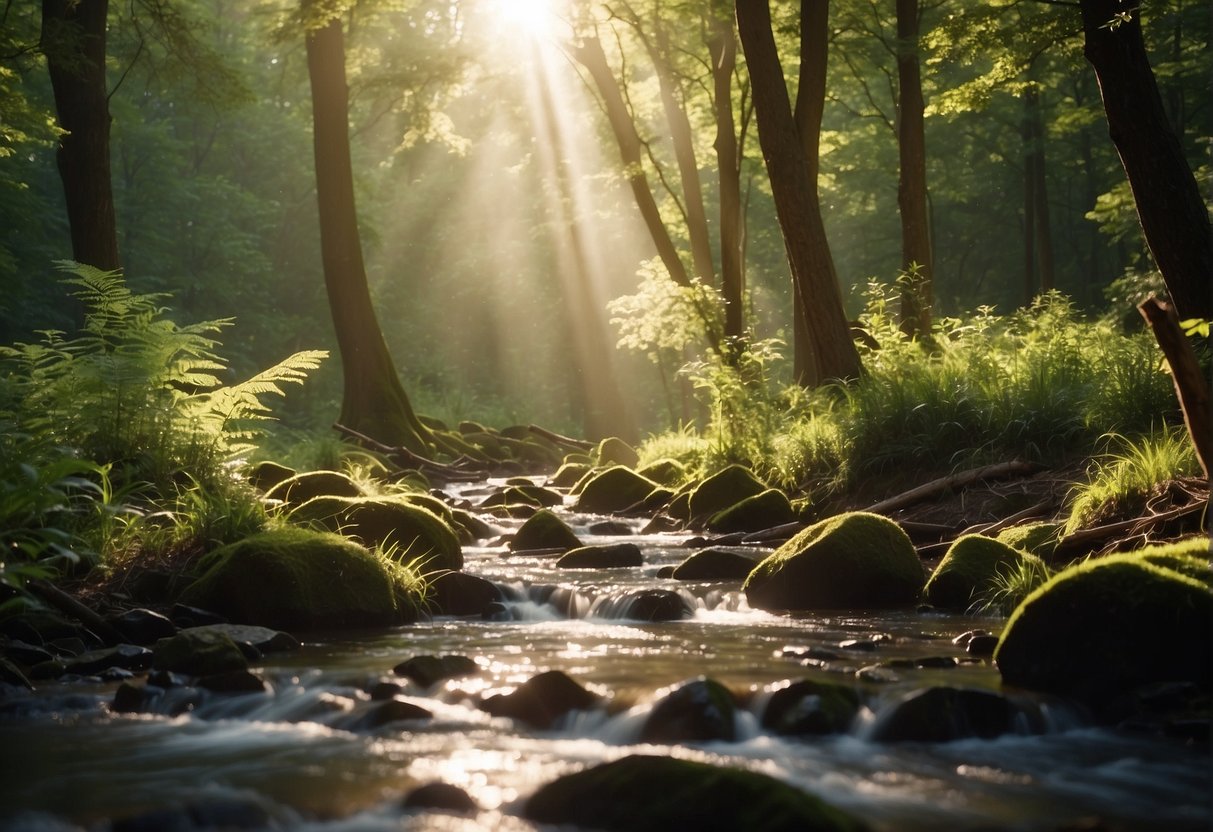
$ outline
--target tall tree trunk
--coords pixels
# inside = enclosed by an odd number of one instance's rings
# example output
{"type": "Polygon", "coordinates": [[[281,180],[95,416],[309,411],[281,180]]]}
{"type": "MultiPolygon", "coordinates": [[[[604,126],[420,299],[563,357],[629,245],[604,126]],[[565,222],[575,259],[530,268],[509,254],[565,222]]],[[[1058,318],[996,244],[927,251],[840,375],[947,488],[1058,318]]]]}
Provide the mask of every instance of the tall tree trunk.
{"type": "Polygon", "coordinates": [[[902,236],[902,279],[900,297],[900,324],[902,331],[911,336],[925,336],[930,333],[933,301],[933,261],[928,218],[924,110],[918,47],[919,37],[918,0],[896,0],[898,89],[897,127],[900,168],[898,198],[902,236]]]}
{"type": "MultiPolygon", "coordinates": [[[[768,0],[738,0],[736,11],[739,34],[749,68],[760,141],[793,278],[799,288],[799,300],[805,316],[820,381],[855,379],[862,373],[862,366],[851,336],[819,206],[796,119],[793,114],[772,31],[768,0]]],[[[802,3],[802,32],[810,13],[826,5],[824,0],[802,3]]]]}
{"type": "MultiPolygon", "coordinates": [[[[362,255],[357,220],[348,129],[348,91],[345,68],[344,37],[340,18],[333,18],[306,34],[306,49],[313,109],[315,166],[320,225],[320,242],[327,293],[342,362],[343,394],[340,423],[388,445],[401,445],[416,453],[427,453],[431,434],[416,417],[394,367],[373,308],[362,255]]],[[[304,0],[305,11],[312,4],[304,0]]]]}
{"type": "Polygon", "coordinates": [[[74,260],[105,270],[120,268],[110,162],[110,117],[105,75],[107,0],[43,0],[41,46],[46,58],[59,125],[67,132],[61,137],[57,151],[57,165],[64,189],[74,260]]]}
{"type": "Polygon", "coordinates": [[[715,2],[711,12],[712,18],[708,47],[712,65],[713,89],[713,109],[716,127],[714,146],[717,162],[719,188],[721,289],[725,304],[725,337],[736,339],[744,334],[744,292],[742,236],[741,159],[733,108],[732,80],[736,65],[736,41],[733,19],[728,3],[715,2]]]}
{"type": "Polygon", "coordinates": [[[1038,270],[1037,290],[1045,293],[1055,287],[1054,263],[1046,172],[1044,125],[1039,89],[1033,82],[1024,92],[1026,141],[1025,153],[1029,161],[1025,182],[1029,197],[1033,202],[1032,214],[1035,245],[1035,263],[1038,270]]]}
{"type": "Polygon", "coordinates": [[[1147,245],[1161,273],[1181,319],[1194,318],[1213,319],[1213,242],[1207,209],[1176,134],[1172,131],[1148,58],[1141,30],[1141,6],[1133,8],[1127,21],[1116,17],[1127,8],[1117,0],[1081,0],[1085,54],[1097,75],[1110,133],[1128,177],[1147,245]]]}

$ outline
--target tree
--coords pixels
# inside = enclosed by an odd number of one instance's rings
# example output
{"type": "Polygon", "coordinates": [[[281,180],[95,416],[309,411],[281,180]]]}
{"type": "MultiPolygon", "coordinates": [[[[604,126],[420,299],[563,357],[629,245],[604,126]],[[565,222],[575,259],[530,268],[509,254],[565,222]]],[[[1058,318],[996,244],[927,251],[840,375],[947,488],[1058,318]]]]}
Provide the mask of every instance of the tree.
{"type": "Polygon", "coordinates": [[[923,95],[918,53],[919,29],[919,0],[896,0],[898,89],[897,128],[900,166],[898,196],[902,233],[902,252],[901,329],[909,335],[925,336],[930,333],[933,296],[932,285],[933,261],[927,203],[927,185],[923,95]]]}
{"type": "MultiPolygon", "coordinates": [[[[769,0],[738,0],[736,11],[738,30],[750,74],[759,139],[786,248],[798,305],[803,313],[813,353],[814,378],[819,382],[855,379],[862,373],[862,366],[851,336],[816,194],[817,188],[804,152],[805,132],[813,133],[812,119],[802,118],[799,128],[793,113],[772,30],[769,0]]],[[[801,49],[825,23],[825,0],[801,4],[801,49]]],[[[807,101],[796,109],[803,113],[812,110],[815,105],[807,101]]],[[[824,96],[824,80],[813,84],[824,96]]],[[[806,83],[803,79],[800,95],[807,95],[806,83]]]]}

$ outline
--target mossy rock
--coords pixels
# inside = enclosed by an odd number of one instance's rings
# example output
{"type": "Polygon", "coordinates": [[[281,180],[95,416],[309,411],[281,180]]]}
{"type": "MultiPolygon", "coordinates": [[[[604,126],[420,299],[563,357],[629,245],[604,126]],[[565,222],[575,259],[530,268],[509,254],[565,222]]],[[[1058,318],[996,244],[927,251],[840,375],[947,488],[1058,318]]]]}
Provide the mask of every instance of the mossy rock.
{"type": "Polygon", "coordinates": [[[1162,567],[1201,581],[1207,585],[1213,583],[1213,568],[1210,561],[1213,556],[1213,545],[1208,537],[1201,536],[1168,544],[1164,544],[1147,547],[1134,553],[1143,560],[1156,566],[1162,567]]]}
{"type": "Polygon", "coordinates": [[[741,769],[720,767],[667,756],[633,755],[565,776],[540,788],[527,802],[522,814],[528,819],[543,824],[563,825],[616,832],[667,832],[671,830],[693,830],[697,832],[735,832],[739,830],[762,830],[768,832],[858,832],[867,828],[862,822],[814,797],[770,776],[741,769]]]}
{"type": "Polygon", "coordinates": [[[641,476],[629,468],[620,465],[609,468],[593,476],[582,488],[577,505],[578,509],[585,512],[606,513],[620,512],[644,500],[657,486],[653,481],[641,476]]]}
{"type": "Polygon", "coordinates": [[[453,515],[451,506],[441,499],[428,493],[411,491],[396,495],[397,498],[409,504],[421,507],[442,519],[444,523],[452,524],[453,515]]]}
{"type": "Polygon", "coordinates": [[[464,435],[478,433],[488,434],[490,429],[478,422],[470,420],[464,420],[459,423],[457,427],[459,433],[464,435]]]}
{"type": "Polygon", "coordinates": [[[1014,548],[1034,555],[1046,561],[1052,557],[1060,538],[1064,525],[1046,522],[1036,522],[1014,526],[1004,529],[997,534],[995,539],[1014,548]]]}
{"type": "Polygon", "coordinates": [[[332,531],[356,538],[365,545],[390,551],[393,559],[406,563],[416,560],[421,571],[429,572],[445,569],[459,570],[463,564],[462,550],[455,532],[441,517],[401,497],[354,498],[319,497],[305,503],[292,513],[291,520],[317,523],[332,531]]]}
{"type": "Polygon", "coordinates": [[[745,499],[762,493],[767,490],[767,486],[755,477],[749,469],[738,465],[731,465],[702,481],[691,493],[689,504],[691,518],[707,518],[732,506],[745,499]]]}
{"type": "Polygon", "coordinates": [[[686,478],[686,471],[684,466],[676,460],[669,458],[662,458],[653,461],[637,469],[637,473],[662,485],[673,488],[682,485],[686,478]]]}
{"type": "Polygon", "coordinates": [[[562,488],[572,488],[591,471],[592,466],[586,463],[569,462],[565,461],[551,478],[550,485],[562,488]]]}
{"type": "Polygon", "coordinates": [[[758,494],[747,498],[711,516],[707,524],[710,530],[718,532],[747,532],[758,531],[794,522],[796,517],[788,497],[782,491],[775,489],[768,489],[758,494]]]}
{"type": "Polygon", "coordinates": [[[183,630],[175,635],[158,641],[155,646],[151,665],[156,669],[198,676],[204,676],[248,669],[249,662],[241,648],[228,634],[212,629],[200,629],[183,630]]]}
{"type": "Polygon", "coordinates": [[[680,684],[660,699],[653,707],[641,730],[640,741],[648,743],[673,744],[692,742],[721,741],[731,742],[736,739],[735,717],[736,703],[730,691],[720,683],[712,679],[702,677],[680,684]]]}
{"type": "Polygon", "coordinates": [[[197,567],[198,578],[182,592],[181,602],[211,610],[236,622],[289,630],[306,630],[388,626],[416,619],[417,612],[408,573],[400,566],[388,562],[358,544],[335,534],[290,527],[264,532],[223,547],[202,558],[197,567]]]}
{"type": "Polygon", "coordinates": [[[540,470],[550,470],[560,465],[562,460],[562,455],[558,447],[538,437],[533,436],[523,440],[513,440],[518,443],[513,447],[516,458],[535,467],[540,470]]]}
{"type": "Polygon", "coordinates": [[[994,656],[1005,684],[1075,698],[1097,709],[1118,695],[1154,682],[1192,682],[1207,691],[1211,685],[1209,656],[1213,653],[1213,593],[1204,582],[1155,564],[1136,552],[1094,559],[1062,571],[1026,598],[1009,619],[994,656]]]}
{"type": "Polygon", "coordinates": [[[829,682],[800,680],[772,692],[762,713],[762,727],[782,735],[826,735],[846,733],[858,714],[860,706],[859,696],[853,687],[829,682]]]}
{"type": "Polygon", "coordinates": [[[757,560],[752,556],[724,549],[708,548],[694,553],[674,569],[671,576],[674,580],[691,581],[744,580],[757,564],[757,560]]]}
{"type": "Polygon", "coordinates": [[[1012,731],[1017,711],[1006,697],[992,691],[944,687],[933,687],[911,692],[880,715],[871,733],[871,740],[877,742],[946,742],[973,737],[992,739],[1012,731]]]}
{"type": "Polygon", "coordinates": [[[582,543],[564,521],[554,513],[545,509],[541,509],[524,522],[510,543],[509,548],[514,551],[545,549],[560,549],[567,550],[580,547],[582,543]]]}
{"type": "Polygon", "coordinates": [[[690,499],[691,495],[689,491],[674,495],[667,505],[665,511],[670,517],[687,523],[691,518],[690,499]]]}
{"type": "Polygon", "coordinates": [[[468,544],[494,536],[497,532],[492,526],[472,513],[462,509],[451,509],[452,522],[461,543],[468,544]]]}
{"type": "Polygon", "coordinates": [[[276,462],[265,460],[253,464],[248,473],[248,481],[257,489],[264,492],[283,482],[299,473],[294,469],[276,462]]]}
{"type": "Polygon", "coordinates": [[[265,495],[267,499],[280,501],[289,506],[299,506],[308,501],[320,496],[349,498],[362,496],[362,490],[348,475],[334,471],[321,470],[297,474],[282,481],[270,489],[265,495]]]}
{"type": "Polygon", "coordinates": [[[595,449],[594,456],[600,466],[622,465],[634,469],[639,463],[639,455],[633,447],[618,437],[609,437],[602,440],[595,449]]]}
{"type": "Polygon", "coordinates": [[[956,611],[967,611],[973,604],[989,598],[1002,580],[1020,571],[1029,570],[1034,574],[1036,584],[1042,583],[1048,578],[1048,570],[1041,559],[990,537],[979,535],[965,535],[953,543],[928,580],[924,591],[927,602],[938,608],[956,611]]]}
{"type": "Polygon", "coordinates": [[[557,560],[555,565],[559,568],[579,568],[600,569],[637,567],[643,565],[643,556],[639,547],[632,543],[618,543],[614,544],[585,546],[569,550],[557,560]]]}
{"type": "Polygon", "coordinates": [[[466,440],[461,433],[445,431],[436,434],[436,440],[456,454],[465,456],[479,462],[491,462],[487,454],[466,440]]]}
{"type": "Polygon", "coordinates": [[[919,599],[925,580],[923,568],[913,545],[901,527],[884,516],[863,512],[850,512],[823,520],[799,533],[758,565],[747,578],[743,588],[752,607],[769,610],[876,609],[913,605],[919,599]]]}
{"type": "Polygon", "coordinates": [[[480,705],[481,709],[494,716],[508,717],[542,730],[551,728],[570,711],[587,711],[598,705],[602,698],[583,687],[565,673],[554,670],[538,674],[508,694],[499,694],[488,697],[480,705]]]}

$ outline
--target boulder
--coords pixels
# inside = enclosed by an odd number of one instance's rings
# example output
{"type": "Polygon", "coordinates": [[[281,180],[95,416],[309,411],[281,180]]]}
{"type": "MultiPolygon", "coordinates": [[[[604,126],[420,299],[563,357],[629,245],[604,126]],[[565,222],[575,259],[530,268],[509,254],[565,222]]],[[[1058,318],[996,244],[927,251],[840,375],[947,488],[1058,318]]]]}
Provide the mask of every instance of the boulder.
{"type": "Polygon", "coordinates": [[[585,546],[569,550],[556,561],[556,566],[560,568],[588,568],[595,569],[637,567],[643,565],[643,556],[639,547],[635,543],[623,543],[585,546]]]}
{"type": "Polygon", "coordinates": [[[196,634],[219,633],[228,637],[248,655],[248,651],[241,646],[246,644],[258,654],[265,653],[284,652],[299,649],[300,641],[288,633],[264,627],[223,623],[187,628],[181,632],[196,634]]]}
{"type": "Polygon", "coordinates": [[[152,666],[153,651],[141,646],[125,644],[84,653],[65,662],[65,672],[80,675],[92,675],[113,668],[130,671],[138,671],[145,670],[152,666]]]}
{"type": "Polygon", "coordinates": [[[289,630],[388,626],[416,619],[418,599],[413,593],[413,576],[397,564],[389,563],[361,546],[338,535],[289,527],[264,532],[221,548],[202,558],[197,567],[198,578],[182,593],[181,601],[216,611],[237,622],[289,630]]]}
{"type": "Polygon", "coordinates": [[[492,526],[470,512],[462,509],[451,509],[451,522],[456,532],[461,544],[470,545],[477,541],[488,539],[497,532],[492,526]]]}
{"type": "Polygon", "coordinates": [[[583,512],[606,513],[620,512],[642,501],[657,487],[656,483],[623,466],[614,466],[591,476],[582,486],[576,508],[583,512]]]}
{"type": "Polygon", "coordinates": [[[1209,657],[1213,652],[1213,594],[1206,583],[1151,562],[1139,552],[1094,559],[1062,571],[1030,595],[1011,615],[994,656],[1005,684],[1075,698],[1097,709],[1123,692],[1156,682],[1191,682],[1208,691],[1211,680],[1209,657]]]}
{"type": "Polygon", "coordinates": [[[1213,581],[1213,565],[1210,539],[1206,535],[1172,543],[1152,546],[1139,550],[1135,554],[1148,563],[1177,572],[1200,581],[1208,585],[1213,581]]]}
{"type": "Polygon", "coordinates": [[[746,498],[712,515],[706,524],[710,530],[721,533],[758,531],[786,524],[796,520],[796,515],[788,498],[782,491],[775,489],[768,489],[760,493],[746,498]]]}
{"type": "Polygon", "coordinates": [[[1052,557],[1064,528],[1063,524],[1044,522],[1035,522],[1009,527],[999,532],[995,539],[1016,549],[1035,555],[1045,561],[1049,561],[1052,557]]]}
{"type": "Polygon", "coordinates": [[[690,581],[741,580],[746,578],[757,564],[757,558],[738,552],[716,548],[709,548],[693,553],[673,570],[671,577],[677,580],[690,581]]]}
{"type": "Polygon", "coordinates": [[[694,607],[684,594],[666,589],[641,589],[623,591],[596,598],[589,611],[590,616],[603,619],[654,622],[684,620],[694,616],[694,607]]]}
{"type": "Polygon", "coordinates": [[[538,823],[620,832],[667,832],[671,830],[694,830],[698,832],[732,832],[736,830],[762,830],[768,832],[858,832],[866,828],[860,821],[808,794],[765,774],[663,756],[633,755],[559,778],[539,789],[526,803],[523,816],[538,823]]]}
{"type": "Polygon", "coordinates": [[[429,572],[445,569],[461,569],[463,564],[462,550],[455,532],[442,518],[425,508],[410,503],[406,498],[394,497],[365,498],[317,497],[300,506],[291,515],[292,520],[319,524],[331,531],[356,538],[366,546],[382,549],[395,560],[405,563],[416,561],[418,570],[429,572]]]}
{"type": "Polygon", "coordinates": [[[585,711],[597,705],[602,698],[587,690],[561,671],[549,671],[537,675],[521,685],[511,693],[489,696],[480,705],[481,709],[494,716],[508,717],[520,721],[538,729],[548,729],[568,713],[575,710],[585,711]]]}
{"type": "Polygon", "coordinates": [[[637,469],[637,473],[666,487],[675,488],[681,485],[686,478],[686,469],[679,461],[669,458],[660,458],[637,469]]]}
{"type": "Polygon", "coordinates": [[[159,639],[173,636],[178,629],[171,620],[164,616],[148,609],[136,608],[106,618],[106,622],[132,644],[143,645],[155,644],[159,639]]]}
{"type": "Polygon", "coordinates": [[[801,680],[790,684],[772,693],[762,714],[762,724],[764,728],[782,735],[825,735],[846,733],[858,714],[860,703],[858,694],[853,687],[827,682],[801,680]]]}
{"type": "Polygon", "coordinates": [[[509,548],[514,551],[553,549],[569,550],[579,547],[583,544],[565,522],[554,513],[546,509],[541,509],[525,521],[510,543],[509,548]]]}
{"type": "Polygon", "coordinates": [[[689,508],[691,518],[707,518],[724,510],[749,497],[755,496],[767,490],[767,486],[755,477],[749,469],[738,465],[731,465],[705,479],[690,493],[689,508]]]}
{"type": "Polygon", "coordinates": [[[255,463],[250,468],[247,476],[249,483],[259,490],[265,492],[282,482],[299,473],[294,469],[273,461],[266,460],[255,463]]]}
{"type": "Polygon", "coordinates": [[[736,739],[735,720],[735,701],[728,689],[714,680],[702,677],[681,684],[661,698],[653,707],[641,730],[640,742],[671,744],[691,742],[721,741],[732,742],[736,739]]]}
{"type": "Polygon", "coordinates": [[[393,698],[382,702],[369,710],[359,718],[350,727],[354,730],[374,730],[392,723],[409,720],[428,720],[433,718],[432,712],[423,707],[402,699],[393,698]]]}
{"type": "Polygon", "coordinates": [[[594,456],[600,466],[620,465],[635,468],[639,463],[639,455],[633,447],[618,437],[609,437],[602,440],[595,449],[594,456]]]}
{"type": "Polygon", "coordinates": [[[549,480],[550,485],[562,488],[571,488],[591,471],[592,466],[588,463],[574,462],[564,462],[549,480]]]}
{"type": "Polygon", "coordinates": [[[434,782],[417,787],[406,796],[402,805],[405,810],[418,809],[434,812],[466,816],[478,814],[479,807],[471,797],[461,788],[444,782],[434,782]]]}
{"type": "Polygon", "coordinates": [[[204,676],[197,681],[198,687],[211,691],[212,693],[229,694],[263,693],[268,689],[265,682],[255,674],[247,670],[232,670],[204,676]]]}
{"type": "Polygon", "coordinates": [[[852,512],[834,516],[813,525],[798,534],[760,563],[748,576],[743,587],[751,607],[768,610],[875,609],[908,606],[917,602],[925,580],[923,568],[913,545],[901,527],[885,517],[863,512],[852,512]]]}
{"type": "Polygon", "coordinates": [[[1023,586],[1029,590],[1048,579],[1048,571],[1042,559],[990,537],[975,534],[962,536],[951,545],[925,585],[924,591],[927,602],[938,608],[961,612],[967,610],[976,603],[990,603],[1001,582],[1007,581],[1016,575],[1024,575],[1023,586]]]}
{"type": "Polygon", "coordinates": [[[545,508],[562,505],[563,497],[555,492],[528,482],[524,485],[508,485],[504,488],[496,491],[481,502],[477,508],[484,509],[515,505],[528,505],[537,508],[545,508]]]}
{"type": "Polygon", "coordinates": [[[444,571],[427,576],[425,603],[429,612],[434,615],[467,616],[481,616],[490,605],[503,597],[499,586],[483,578],[465,573],[453,571],[444,571]]]}
{"type": "Polygon", "coordinates": [[[944,742],[973,737],[992,739],[1012,730],[1017,709],[1004,697],[991,691],[945,687],[933,687],[909,693],[878,716],[869,739],[879,742],[944,742]]]}
{"type": "Polygon", "coordinates": [[[410,679],[422,688],[428,688],[446,679],[465,677],[479,672],[479,666],[471,658],[460,655],[445,655],[439,656],[423,655],[413,657],[395,666],[392,672],[410,679]]]}
{"type": "Polygon", "coordinates": [[[362,495],[361,488],[347,475],[334,471],[322,470],[297,474],[286,479],[266,491],[266,499],[280,501],[292,507],[300,506],[310,500],[320,496],[341,497],[357,497],[362,495]]]}
{"type": "Polygon", "coordinates": [[[248,669],[248,659],[238,645],[225,633],[204,628],[183,631],[156,644],[151,664],[155,669],[197,676],[207,676],[234,671],[244,671],[248,669]]]}

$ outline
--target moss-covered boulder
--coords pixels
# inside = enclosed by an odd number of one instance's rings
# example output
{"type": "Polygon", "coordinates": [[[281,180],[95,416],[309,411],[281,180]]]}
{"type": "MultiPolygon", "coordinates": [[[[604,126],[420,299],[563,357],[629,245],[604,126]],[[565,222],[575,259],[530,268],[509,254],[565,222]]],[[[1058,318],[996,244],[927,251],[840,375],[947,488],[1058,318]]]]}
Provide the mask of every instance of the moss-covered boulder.
{"type": "Polygon", "coordinates": [[[1155,682],[1191,682],[1208,691],[1211,679],[1209,656],[1213,653],[1213,593],[1207,583],[1155,564],[1135,552],[1091,560],[1060,572],[1029,596],[1011,615],[994,656],[1005,684],[1073,697],[1098,709],[1124,692],[1155,682]]]}
{"type": "Polygon", "coordinates": [[[462,655],[452,654],[439,656],[429,655],[415,656],[396,665],[392,670],[395,674],[409,678],[422,688],[429,688],[441,681],[473,675],[478,672],[480,668],[473,659],[462,655]]]}
{"type": "Polygon", "coordinates": [[[403,567],[386,561],[354,542],[335,534],[296,528],[285,528],[261,533],[213,551],[198,563],[196,580],[183,591],[181,601],[219,613],[236,622],[289,630],[307,630],[386,626],[413,620],[417,614],[410,575],[403,567]]]}
{"type": "Polygon", "coordinates": [[[1143,560],[1154,565],[1175,571],[1201,581],[1207,585],[1213,582],[1213,545],[1208,537],[1201,536],[1177,542],[1147,547],[1134,553],[1143,560]]]}
{"type": "Polygon", "coordinates": [[[687,558],[673,570],[672,576],[675,580],[689,581],[744,580],[757,564],[757,559],[753,556],[725,549],[710,548],[696,552],[687,558]]]}
{"type": "Polygon", "coordinates": [[[249,662],[240,646],[225,633],[206,629],[184,630],[171,637],[160,640],[153,650],[152,665],[155,669],[200,676],[247,670],[249,662]]]}
{"type": "Polygon", "coordinates": [[[925,581],[924,571],[912,543],[900,526],[883,516],[864,512],[850,512],[823,520],[802,531],[759,564],[748,576],[743,587],[751,606],[765,610],[866,609],[887,608],[911,605],[918,600],[925,581]]]}
{"type": "Polygon", "coordinates": [[[846,733],[858,714],[860,706],[859,696],[854,687],[830,682],[802,680],[784,686],[771,694],[762,713],[762,724],[764,728],[782,735],[826,735],[846,733]]]}
{"type": "Polygon", "coordinates": [[[564,497],[554,491],[528,483],[509,485],[495,492],[481,502],[480,508],[488,508],[504,505],[531,505],[537,507],[549,507],[561,505],[564,497]]]}
{"type": "Polygon", "coordinates": [[[760,531],[796,521],[796,515],[786,494],[778,489],[767,489],[761,493],[748,497],[725,509],[711,516],[706,525],[712,531],[727,533],[760,531]]]}
{"type": "Polygon", "coordinates": [[[424,572],[463,568],[462,550],[456,533],[443,519],[427,509],[411,503],[407,498],[390,496],[374,498],[319,497],[309,501],[292,512],[292,520],[318,524],[332,531],[356,538],[366,546],[382,548],[395,559],[405,563],[416,561],[419,569],[424,572]]]}
{"type": "Polygon", "coordinates": [[[589,463],[564,462],[551,478],[550,485],[561,488],[571,488],[591,471],[592,467],[589,463]]]}
{"type": "Polygon", "coordinates": [[[295,469],[289,467],[273,461],[264,460],[251,465],[247,476],[248,480],[254,487],[263,492],[267,491],[298,473],[295,469]]]}
{"type": "Polygon", "coordinates": [[[582,487],[577,505],[578,510],[586,512],[605,513],[620,512],[644,500],[658,485],[653,481],[641,476],[629,468],[620,465],[614,466],[592,476],[582,487]]]}
{"type": "Polygon", "coordinates": [[[265,495],[268,500],[280,501],[289,506],[299,506],[312,499],[323,496],[336,497],[362,497],[362,489],[347,475],[336,471],[320,470],[300,473],[283,480],[268,490],[265,495]]]}
{"type": "Polygon", "coordinates": [[[492,606],[503,598],[502,590],[487,579],[458,571],[441,571],[426,575],[425,604],[428,612],[433,615],[468,616],[484,616],[492,606]]]}
{"type": "Polygon", "coordinates": [[[640,742],[668,744],[713,741],[734,741],[736,737],[735,719],[736,703],[730,691],[717,681],[702,677],[679,684],[655,704],[641,729],[640,742]]]}
{"type": "Polygon", "coordinates": [[[569,550],[555,562],[558,568],[580,568],[599,569],[637,567],[643,565],[643,556],[639,547],[632,543],[609,544],[584,546],[569,550]]]}
{"type": "Polygon", "coordinates": [[[1017,711],[1008,699],[992,691],[943,687],[932,687],[910,693],[879,715],[871,734],[871,740],[879,742],[944,742],[973,737],[992,739],[1012,730],[1017,711]]]}
{"type": "Polygon", "coordinates": [[[633,447],[618,437],[609,437],[602,440],[595,449],[594,456],[600,466],[622,465],[634,469],[639,463],[639,455],[633,447]]]}
{"type": "Polygon", "coordinates": [[[938,608],[956,611],[968,610],[974,603],[988,602],[1001,583],[1017,580],[1029,586],[1039,585],[1048,578],[1048,570],[1040,558],[1014,548],[993,538],[977,535],[965,535],[954,542],[932,574],[925,587],[925,596],[928,603],[938,608]]]}
{"type": "Polygon", "coordinates": [[[679,461],[669,458],[662,458],[653,461],[637,469],[637,473],[662,485],[673,488],[680,486],[686,480],[686,469],[679,461]]]}
{"type": "Polygon", "coordinates": [[[524,522],[510,543],[509,548],[514,551],[521,551],[547,549],[557,549],[568,550],[580,547],[582,543],[568,525],[558,516],[550,511],[544,509],[537,512],[524,522]]]}
{"type": "Polygon", "coordinates": [[[728,508],[749,497],[755,496],[767,490],[767,485],[757,479],[749,469],[738,465],[731,465],[702,481],[691,493],[688,506],[691,518],[708,518],[728,508]]]}
{"type": "Polygon", "coordinates": [[[492,526],[470,512],[462,509],[451,508],[451,522],[454,530],[461,543],[466,545],[480,540],[484,540],[494,536],[498,532],[492,526]]]}
{"type": "Polygon", "coordinates": [[[1060,524],[1047,522],[1035,522],[1009,527],[999,532],[995,539],[1014,548],[1034,555],[1046,561],[1050,560],[1057,546],[1064,526],[1060,524]]]}
{"type": "Polygon", "coordinates": [[[538,823],[606,830],[610,832],[667,832],[671,830],[694,830],[698,832],[733,832],[737,830],[762,830],[766,832],[857,832],[866,828],[862,822],[808,794],[767,775],[740,769],[722,767],[665,756],[633,755],[559,778],[539,789],[527,802],[522,815],[538,823]]]}
{"type": "Polygon", "coordinates": [[[539,729],[549,729],[568,713],[575,710],[585,711],[594,707],[601,701],[601,697],[586,689],[561,671],[549,671],[539,674],[518,687],[512,693],[489,696],[480,705],[481,709],[494,716],[509,717],[539,729]]]}

